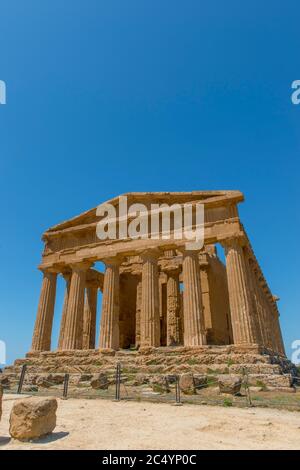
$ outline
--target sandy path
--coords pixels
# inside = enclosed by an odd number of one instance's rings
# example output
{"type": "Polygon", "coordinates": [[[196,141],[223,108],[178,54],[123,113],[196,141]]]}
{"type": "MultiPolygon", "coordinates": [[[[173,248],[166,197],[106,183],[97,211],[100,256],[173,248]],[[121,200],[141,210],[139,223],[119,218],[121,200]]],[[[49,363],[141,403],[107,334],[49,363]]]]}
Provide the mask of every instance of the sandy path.
{"type": "Polygon", "coordinates": [[[157,404],[137,402],[124,402],[116,403],[104,400],[70,399],[66,401],[59,400],[57,426],[52,436],[34,443],[21,443],[9,440],[8,425],[10,411],[14,401],[11,397],[5,395],[3,405],[3,415],[0,425],[0,449],[155,449],[300,449],[300,413],[267,409],[244,409],[189,405],[178,407],[167,404],[157,404]]]}

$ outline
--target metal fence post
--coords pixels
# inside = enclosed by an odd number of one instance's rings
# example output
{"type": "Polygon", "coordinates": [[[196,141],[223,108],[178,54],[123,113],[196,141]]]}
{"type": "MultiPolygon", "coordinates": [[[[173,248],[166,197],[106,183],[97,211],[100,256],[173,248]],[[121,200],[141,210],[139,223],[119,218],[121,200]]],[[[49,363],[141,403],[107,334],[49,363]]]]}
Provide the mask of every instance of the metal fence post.
{"type": "Polygon", "coordinates": [[[18,387],[17,393],[20,394],[21,394],[24,381],[27,365],[25,363],[22,367],[20,378],[19,382],[18,387]]]}
{"type": "Polygon", "coordinates": [[[120,363],[117,363],[116,370],[116,383],[115,396],[115,400],[113,401],[120,401],[120,382],[121,370],[120,363]]]}
{"type": "Polygon", "coordinates": [[[180,390],[179,380],[179,376],[177,374],[176,379],[175,392],[176,396],[176,400],[175,405],[178,406],[182,406],[180,390]]]}
{"type": "Polygon", "coordinates": [[[251,398],[250,388],[249,387],[249,381],[248,370],[244,368],[243,369],[244,378],[245,382],[245,386],[247,398],[248,403],[251,408],[253,405],[251,398]]]}
{"type": "Polygon", "coordinates": [[[64,379],[64,384],[63,395],[63,399],[67,399],[68,392],[69,378],[69,373],[66,373],[64,379]]]}

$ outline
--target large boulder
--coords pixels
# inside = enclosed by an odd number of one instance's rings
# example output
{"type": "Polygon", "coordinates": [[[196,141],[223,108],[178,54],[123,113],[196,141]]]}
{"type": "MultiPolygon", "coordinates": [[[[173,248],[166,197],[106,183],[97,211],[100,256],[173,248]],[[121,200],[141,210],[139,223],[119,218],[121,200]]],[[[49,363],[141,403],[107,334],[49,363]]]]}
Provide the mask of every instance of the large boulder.
{"type": "Polygon", "coordinates": [[[92,388],[95,389],[101,389],[105,390],[108,389],[110,382],[109,384],[108,376],[104,373],[99,373],[98,375],[94,376],[90,383],[92,388]]]}
{"type": "Polygon", "coordinates": [[[55,385],[59,385],[64,383],[65,378],[65,374],[60,374],[56,373],[54,374],[50,374],[48,378],[50,382],[54,384],[55,385]]]}
{"type": "Polygon", "coordinates": [[[78,383],[85,382],[89,381],[93,379],[93,375],[92,374],[84,373],[85,374],[81,374],[78,380],[78,383]]]}
{"type": "Polygon", "coordinates": [[[149,383],[149,377],[145,374],[141,373],[137,373],[135,376],[134,380],[133,385],[138,386],[143,385],[149,383]]]}
{"type": "Polygon", "coordinates": [[[153,391],[159,393],[166,393],[170,392],[169,383],[166,376],[162,375],[153,375],[150,380],[150,384],[152,388],[153,391]]]}
{"type": "Polygon", "coordinates": [[[218,377],[218,382],[220,394],[221,393],[231,394],[234,395],[240,392],[242,381],[241,377],[236,375],[223,375],[218,377]]]}
{"type": "Polygon", "coordinates": [[[179,378],[179,385],[180,389],[183,393],[188,395],[195,394],[196,392],[194,379],[193,374],[189,373],[183,373],[185,374],[181,374],[179,378]]]}
{"type": "Polygon", "coordinates": [[[194,381],[195,389],[200,391],[203,387],[204,388],[208,386],[208,378],[206,375],[200,374],[195,374],[193,375],[194,381]]]}
{"type": "Polygon", "coordinates": [[[51,386],[55,386],[61,384],[63,384],[64,380],[64,374],[49,374],[45,375],[41,375],[35,380],[35,384],[39,387],[44,388],[50,388],[51,386]]]}
{"type": "Polygon", "coordinates": [[[57,400],[54,398],[47,398],[43,399],[35,397],[16,401],[12,409],[10,417],[10,428],[9,430],[11,437],[20,440],[29,440],[41,437],[51,433],[55,429],[56,423],[57,400]]]}
{"type": "Polygon", "coordinates": [[[48,379],[48,376],[39,376],[36,380],[36,385],[39,387],[44,388],[48,388],[52,385],[48,379]]]}
{"type": "Polygon", "coordinates": [[[3,374],[0,374],[0,385],[4,388],[9,388],[10,384],[10,382],[9,377],[3,374]]]}

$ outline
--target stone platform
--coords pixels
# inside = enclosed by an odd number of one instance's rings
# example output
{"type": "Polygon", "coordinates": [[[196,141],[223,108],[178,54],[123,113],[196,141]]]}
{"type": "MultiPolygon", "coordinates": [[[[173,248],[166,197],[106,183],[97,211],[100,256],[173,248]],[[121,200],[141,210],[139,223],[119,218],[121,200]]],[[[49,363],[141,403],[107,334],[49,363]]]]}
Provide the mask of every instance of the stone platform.
{"type": "Polygon", "coordinates": [[[225,374],[232,374],[241,375],[247,372],[249,379],[249,384],[254,386],[258,384],[273,387],[292,387],[298,369],[286,357],[275,355],[271,351],[255,346],[245,346],[229,345],[227,346],[178,347],[143,348],[137,351],[133,350],[88,350],[41,352],[28,353],[25,359],[17,359],[13,365],[5,368],[2,378],[7,377],[12,381],[19,377],[22,366],[27,365],[26,375],[35,377],[50,374],[97,374],[101,373],[114,374],[117,363],[121,363],[121,368],[124,373],[133,377],[139,373],[147,376],[191,373],[218,377],[217,376],[225,374]]]}

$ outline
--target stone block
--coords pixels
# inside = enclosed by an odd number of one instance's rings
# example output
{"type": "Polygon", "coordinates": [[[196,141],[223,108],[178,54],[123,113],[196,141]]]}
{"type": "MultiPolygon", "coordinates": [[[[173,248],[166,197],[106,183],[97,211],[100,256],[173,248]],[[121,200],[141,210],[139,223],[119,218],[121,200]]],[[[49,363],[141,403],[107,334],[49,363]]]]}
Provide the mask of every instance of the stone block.
{"type": "Polygon", "coordinates": [[[29,440],[39,438],[51,433],[56,428],[56,422],[57,400],[54,398],[48,398],[44,399],[38,398],[30,398],[16,401],[12,409],[10,417],[10,426],[9,430],[11,437],[20,440],[29,440]]]}
{"type": "Polygon", "coordinates": [[[155,375],[151,378],[150,383],[153,390],[153,391],[161,393],[166,393],[170,392],[169,384],[166,376],[162,375],[155,375]]]}
{"type": "Polygon", "coordinates": [[[110,385],[107,374],[103,373],[101,373],[93,377],[90,383],[92,388],[95,389],[101,389],[105,390],[108,389],[109,385],[110,385]]]}
{"type": "Polygon", "coordinates": [[[225,375],[223,376],[219,376],[218,379],[219,390],[221,394],[222,393],[230,394],[234,395],[240,392],[242,381],[241,377],[234,375],[225,375]]]}
{"type": "Polygon", "coordinates": [[[184,394],[195,394],[196,392],[194,379],[193,374],[187,373],[183,374],[181,374],[179,380],[179,386],[181,390],[184,394]]]}

